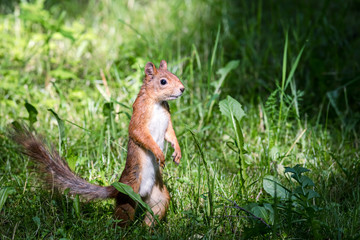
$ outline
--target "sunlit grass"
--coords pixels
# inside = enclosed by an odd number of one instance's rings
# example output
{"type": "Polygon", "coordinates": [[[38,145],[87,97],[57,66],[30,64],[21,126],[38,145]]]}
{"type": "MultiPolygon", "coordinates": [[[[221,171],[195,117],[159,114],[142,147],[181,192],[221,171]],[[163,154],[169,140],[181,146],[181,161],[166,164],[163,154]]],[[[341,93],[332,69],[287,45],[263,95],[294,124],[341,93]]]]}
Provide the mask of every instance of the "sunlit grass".
{"type": "MultiPolygon", "coordinates": [[[[307,89],[312,83],[311,74],[322,76],[323,70],[308,72],[306,65],[324,67],[328,65],[309,64],[315,61],[312,31],[295,20],[296,24],[286,25],[280,6],[258,0],[257,5],[244,0],[240,3],[223,1],[130,1],[125,2],[105,1],[88,1],[80,11],[66,9],[60,3],[44,9],[41,3],[20,3],[9,14],[1,16],[0,62],[0,162],[0,189],[11,188],[8,196],[2,195],[4,204],[0,214],[0,235],[2,239],[21,238],[51,238],[86,239],[120,238],[137,239],[149,238],[178,239],[259,237],[263,238],[336,238],[340,236],[357,239],[359,230],[359,144],[355,114],[348,103],[345,111],[338,106],[341,97],[352,96],[343,88],[336,89],[321,100],[309,105],[310,99],[318,99],[307,89]],[[166,149],[167,163],[163,174],[172,198],[167,218],[150,233],[139,221],[127,229],[113,228],[113,201],[80,203],[80,217],[76,212],[76,200],[47,189],[39,181],[28,159],[18,154],[16,148],[5,136],[5,129],[14,120],[29,122],[25,102],[32,104],[38,110],[37,121],[32,125],[55,149],[59,149],[59,124],[48,109],[53,109],[64,122],[66,129],[61,149],[71,168],[79,175],[93,183],[108,185],[118,180],[126,160],[127,129],[132,104],[142,83],[143,68],[147,61],[153,61],[157,67],[161,59],[167,60],[169,69],[180,77],[187,90],[181,98],[170,103],[173,124],[182,150],[183,157],[179,166],[172,163],[170,145],[166,149]],[[296,185],[284,171],[284,167],[294,167],[297,163],[311,171],[305,174],[316,184],[312,189],[321,195],[310,203],[320,209],[312,215],[305,211],[299,214],[290,209],[303,201],[295,200],[282,212],[283,203],[264,190],[263,181],[265,176],[275,176],[286,188],[293,189],[296,185]],[[241,167],[234,143],[236,124],[220,113],[218,103],[229,94],[242,104],[246,115],[240,123],[244,139],[241,167]],[[263,6],[271,5],[275,18],[281,18],[281,25],[264,23],[269,17],[263,6]],[[275,211],[262,215],[258,212],[269,203],[275,211]],[[266,225],[252,215],[235,207],[234,203],[266,221],[266,225]],[[239,174],[242,167],[246,178],[239,174]],[[334,113],[335,106],[341,109],[334,113]]],[[[329,22],[322,30],[332,28],[329,22]]],[[[326,91],[320,88],[315,94],[326,91]]],[[[338,54],[334,61],[339,62],[338,54]]]]}

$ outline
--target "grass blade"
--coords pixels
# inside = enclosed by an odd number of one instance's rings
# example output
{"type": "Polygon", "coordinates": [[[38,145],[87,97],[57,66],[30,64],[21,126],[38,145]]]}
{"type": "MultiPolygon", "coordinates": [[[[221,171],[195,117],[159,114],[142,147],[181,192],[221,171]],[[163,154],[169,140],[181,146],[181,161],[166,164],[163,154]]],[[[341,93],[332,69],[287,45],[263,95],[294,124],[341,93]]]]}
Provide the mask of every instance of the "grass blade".
{"type": "Polygon", "coordinates": [[[5,187],[0,190],[0,213],[2,209],[2,208],[4,205],[7,199],[7,198],[9,195],[14,193],[15,192],[14,188],[10,187],[5,187]]]}

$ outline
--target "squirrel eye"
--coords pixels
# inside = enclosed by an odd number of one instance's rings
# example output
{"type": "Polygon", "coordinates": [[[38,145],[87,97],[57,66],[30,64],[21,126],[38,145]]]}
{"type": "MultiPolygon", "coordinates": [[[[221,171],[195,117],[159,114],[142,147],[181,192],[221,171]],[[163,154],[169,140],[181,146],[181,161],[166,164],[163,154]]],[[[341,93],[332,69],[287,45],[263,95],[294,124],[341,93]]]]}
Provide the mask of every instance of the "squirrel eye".
{"type": "Polygon", "coordinates": [[[160,81],[161,85],[163,85],[167,84],[167,81],[165,79],[161,79],[160,81]]]}

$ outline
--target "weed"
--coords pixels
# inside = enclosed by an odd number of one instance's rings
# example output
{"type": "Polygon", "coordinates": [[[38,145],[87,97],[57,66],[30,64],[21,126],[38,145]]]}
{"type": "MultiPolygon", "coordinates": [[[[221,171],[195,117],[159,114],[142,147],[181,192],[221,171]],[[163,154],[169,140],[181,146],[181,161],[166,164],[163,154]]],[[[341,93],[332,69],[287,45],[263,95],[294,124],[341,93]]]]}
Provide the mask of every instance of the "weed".
{"type": "MultiPolygon", "coordinates": [[[[32,1],[7,1],[0,3],[0,80],[0,239],[38,238],[99,239],[117,238],[136,239],[209,239],[284,238],[358,239],[360,226],[359,155],[359,86],[357,24],[358,14],[356,1],[241,1],[200,0],[196,1],[71,1],[36,0],[32,1]],[[76,174],[95,184],[108,185],[118,181],[125,163],[128,125],[131,114],[131,106],[142,83],[143,68],[147,61],[158,63],[163,59],[167,60],[170,70],[178,75],[187,88],[184,96],[170,104],[173,124],[184,156],[179,166],[168,163],[162,174],[172,198],[166,220],[161,222],[150,232],[138,221],[126,229],[114,228],[112,201],[86,203],[46,188],[38,181],[32,165],[5,136],[6,129],[13,121],[24,121],[62,154],[76,174]]],[[[169,160],[171,151],[168,145],[163,152],[169,160]]]]}

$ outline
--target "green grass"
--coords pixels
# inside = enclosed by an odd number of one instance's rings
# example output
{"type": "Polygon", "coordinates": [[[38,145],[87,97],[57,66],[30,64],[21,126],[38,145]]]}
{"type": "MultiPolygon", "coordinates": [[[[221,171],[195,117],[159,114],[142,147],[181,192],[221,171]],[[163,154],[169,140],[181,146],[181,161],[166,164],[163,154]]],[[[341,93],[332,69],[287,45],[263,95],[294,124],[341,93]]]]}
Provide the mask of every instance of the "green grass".
{"type": "Polygon", "coordinates": [[[0,239],[42,238],[93,239],[125,238],[130,239],[270,239],[358,239],[360,230],[359,94],[359,42],[356,37],[357,5],[355,1],[319,1],[315,2],[261,1],[102,1],[46,1],[1,3],[0,29],[2,33],[0,40],[0,205],[0,239]],[[31,162],[19,153],[14,144],[7,139],[5,132],[11,121],[22,121],[30,125],[64,156],[72,169],[80,176],[93,183],[107,185],[118,181],[126,160],[127,129],[131,114],[131,106],[141,86],[145,63],[150,60],[158,66],[161,59],[167,60],[169,69],[181,79],[186,88],[185,94],[179,99],[170,103],[173,124],[182,150],[183,159],[178,167],[170,161],[172,150],[168,145],[165,151],[167,162],[163,175],[172,199],[166,219],[151,231],[137,221],[127,229],[114,228],[113,201],[84,202],[48,189],[40,182],[31,162]],[[220,111],[218,103],[230,95],[243,106],[233,103],[228,106],[235,118],[220,111]],[[311,171],[299,174],[300,182],[283,171],[298,164],[311,171]],[[242,108],[247,116],[242,118],[238,115],[242,108]],[[64,130],[59,132],[59,122],[64,124],[64,130]],[[61,120],[57,119],[49,109],[53,110],[61,120]]]}

